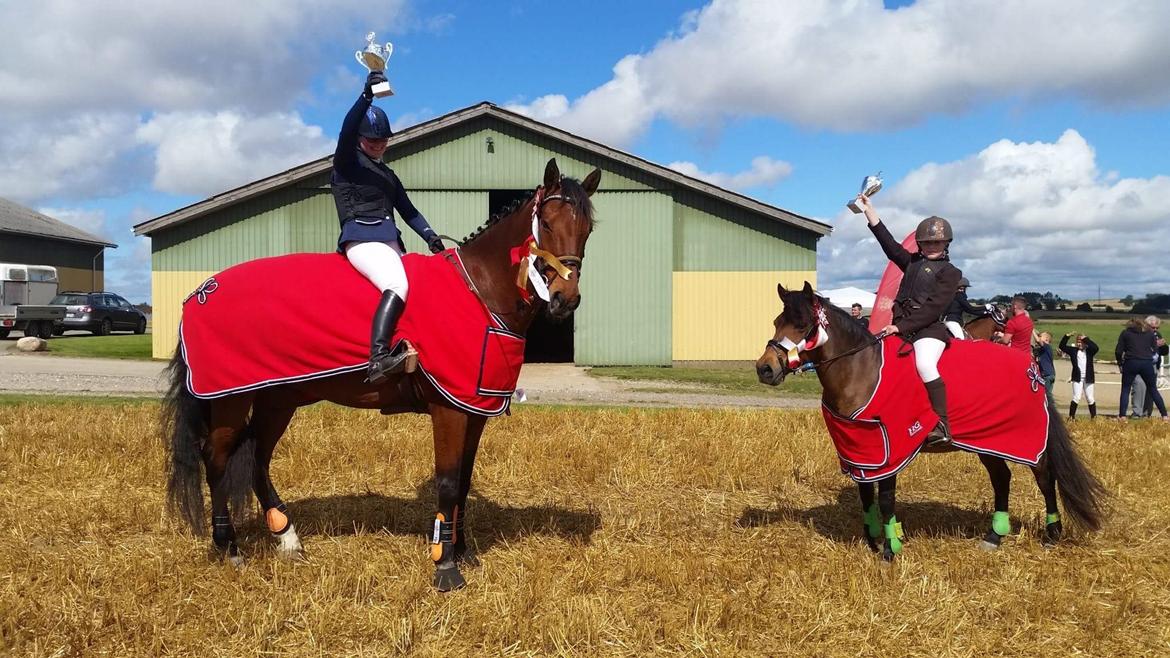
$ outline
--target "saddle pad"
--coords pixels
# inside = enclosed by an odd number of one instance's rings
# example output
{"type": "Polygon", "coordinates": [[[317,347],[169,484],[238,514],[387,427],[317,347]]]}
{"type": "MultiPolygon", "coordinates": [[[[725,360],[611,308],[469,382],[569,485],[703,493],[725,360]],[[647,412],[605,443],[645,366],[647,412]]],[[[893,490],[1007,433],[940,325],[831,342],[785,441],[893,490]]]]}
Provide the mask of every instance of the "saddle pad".
{"type": "MultiPolygon", "coordinates": [[[[253,260],[232,267],[208,279],[184,301],[179,343],[189,368],[188,389],[194,396],[207,399],[272,386],[364,370],[368,361],[371,322],[381,293],[339,254],[298,254],[253,260]]],[[[507,411],[523,362],[525,338],[509,330],[466,285],[457,249],[434,256],[410,254],[402,259],[410,284],[406,307],[393,340],[408,339],[419,352],[420,370],[451,404],[471,413],[492,416],[507,411]]]]}
{"type": "MultiPolygon", "coordinates": [[[[947,387],[948,413],[955,447],[968,451],[996,456],[1034,466],[1046,449],[1049,417],[1042,377],[1032,360],[1022,352],[984,341],[951,340],[938,366],[947,387]]],[[[912,348],[895,336],[882,341],[882,365],[877,386],[868,402],[847,419],[822,406],[823,415],[844,472],[858,482],[879,480],[895,474],[911,462],[921,448],[926,435],[938,421],[915,368],[912,348]]]]}

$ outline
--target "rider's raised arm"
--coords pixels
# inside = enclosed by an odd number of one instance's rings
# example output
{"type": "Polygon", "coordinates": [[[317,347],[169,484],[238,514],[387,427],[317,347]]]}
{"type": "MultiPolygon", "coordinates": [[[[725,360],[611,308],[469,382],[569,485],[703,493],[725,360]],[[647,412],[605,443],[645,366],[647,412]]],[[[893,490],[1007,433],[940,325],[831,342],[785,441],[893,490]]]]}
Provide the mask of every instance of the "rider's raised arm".
{"type": "Polygon", "coordinates": [[[363,93],[355,102],[344,118],[340,131],[334,155],[334,163],[356,161],[359,135],[360,120],[372,103],[363,93]]]}
{"type": "MultiPolygon", "coordinates": [[[[875,237],[890,261],[894,263],[903,272],[910,263],[912,259],[912,254],[903,247],[889,232],[885,225],[879,221],[877,224],[870,224],[869,228],[875,237]]],[[[956,276],[955,283],[957,284],[958,276],[956,276]]],[[[951,291],[956,290],[953,285],[951,291]]]]}

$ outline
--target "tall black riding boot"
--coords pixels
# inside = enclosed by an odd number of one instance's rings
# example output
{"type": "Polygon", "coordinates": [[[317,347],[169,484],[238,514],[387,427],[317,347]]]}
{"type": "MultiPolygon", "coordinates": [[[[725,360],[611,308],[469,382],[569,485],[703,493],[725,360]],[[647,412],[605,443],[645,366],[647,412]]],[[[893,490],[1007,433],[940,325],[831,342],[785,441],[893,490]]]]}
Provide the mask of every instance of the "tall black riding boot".
{"type": "Polygon", "coordinates": [[[1090,417],[1095,418],[1097,414],[1096,405],[1095,403],[1090,403],[1089,406],[1090,417]]]}
{"type": "Polygon", "coordinates": [[[939,422],[928,434],[925,440],[925,445],[929,447],[938,447],[948,445],[952,442],[949,428],[946,397],[946,387],[941,377],[924,384],[927,390],[928,398],[933,409],[939,418],[939,422]]]}
{"type": "Polygon", "coordinates": [[[392,291],[384,291],[373,318],[371,334],[371,354],[367,374],[367,382],[377,385],[386,381],[388,375],[402,371],[407,357],[407,350],[403,349],[396,354],[391,354],[390,343],[406,303],[392,291]]]}
{"type": "Polygon", "coordinates": [[[1070,420],[1075,418],[1076,413],[1078,406],[1078,402],[1072,401],[1074,402],[1070,402],[1069,413],[1069,418],[1070,420]]]}

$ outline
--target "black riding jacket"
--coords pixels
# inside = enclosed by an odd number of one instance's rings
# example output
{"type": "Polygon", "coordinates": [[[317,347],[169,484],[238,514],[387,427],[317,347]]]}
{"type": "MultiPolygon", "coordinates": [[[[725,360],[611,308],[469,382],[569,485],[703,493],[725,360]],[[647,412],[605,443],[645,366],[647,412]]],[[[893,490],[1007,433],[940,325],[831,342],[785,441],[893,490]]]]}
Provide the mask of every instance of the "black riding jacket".
{"type": "Polygon", "coordinates": [[[1094,364],[1094,358],[1100,348],[1090,338],[1085,337],[1083,342],[1086,359],[1085,373],[1081,373],[1077,358],[1078,350],[1075,345],[1069,345],[1069,336],[1065,335],[1060,339],[1059,348],[1063,353],[1069,356],[1072,362],[1072,368],[1071,381],[1091,384],[1095,383],[1094,364]]]}
{"type": "Polygon", "coordinates": [[[951,303],[948,307],[944,315],[944,320],[958,322],[962,325],[964,313],[977,316],[981,316],[986,314],[986,309],[972,304],[968,301],[966,292],[957,291],[951,303]]]}
{"type": "Polygon", "coordinates": [[[394,172],[382,162],[373,160],[358,147],[360,120],[372,103],[362,95],[346,115],[341,128],[333,161],[331,187],[338,213],[339,223],[344,230],[346,222],[357,219],[393,220],[392,209],[396,211],[426,241],[436,233],[412,204],[402,184],[394,172]]]}
{"type": "Polygon", "coordinates": [[[948,343],[951,335],[940,319],[953,301],[962,272],[945,258],[933,261],[927,259],[919,253],[910,253],[895,240],[882,222],[870,228],[887,256],[904,274],[892,309],[893,323],[908,340],[926,337],[935,338],[948,343]]]}

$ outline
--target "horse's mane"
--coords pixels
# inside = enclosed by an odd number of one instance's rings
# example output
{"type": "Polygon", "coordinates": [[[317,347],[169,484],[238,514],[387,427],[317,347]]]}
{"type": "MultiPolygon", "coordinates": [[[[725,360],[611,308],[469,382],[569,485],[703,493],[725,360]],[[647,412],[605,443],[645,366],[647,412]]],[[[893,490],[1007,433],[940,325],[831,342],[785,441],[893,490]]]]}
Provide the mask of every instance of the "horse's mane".
{"type": "MultiPolygon", "coordinates": [[[[593,205],[588,194],[578,180],[570,177],[562,177],[560,181],[560,188],[559,192],[572,205],[579,209],[581,214],[589,222],[591,230],[595,225],[595,220],[593,214],[593,205]]],[[[535,192],[522,199],[515,200],[497,213],[488,218],[484,224],[479,227],[466,237],[463,242],[464,246],[472,242],[486,231],[497,224],[503,219],[513,214],[532,200],[535,192]]]]}
{"type": "MultiPolygon", "coordinates": [[[[815,296],[829,315],[830,326],[835,326],[849,338],[862,342],[870,341],[875,337],[867,330],[862,328],[853,318],[849,312],[833,304],[823,297],[815,296]]],[[[784,296],[784,314],[788,314],[791,308],[793,324],[799,326],[811,326],[814,320],[812,313],[812,304],[802,291],[791,291],[784,296]],[[799,298],[799,303],[789,303],[794,296],[799,298]]]]}

